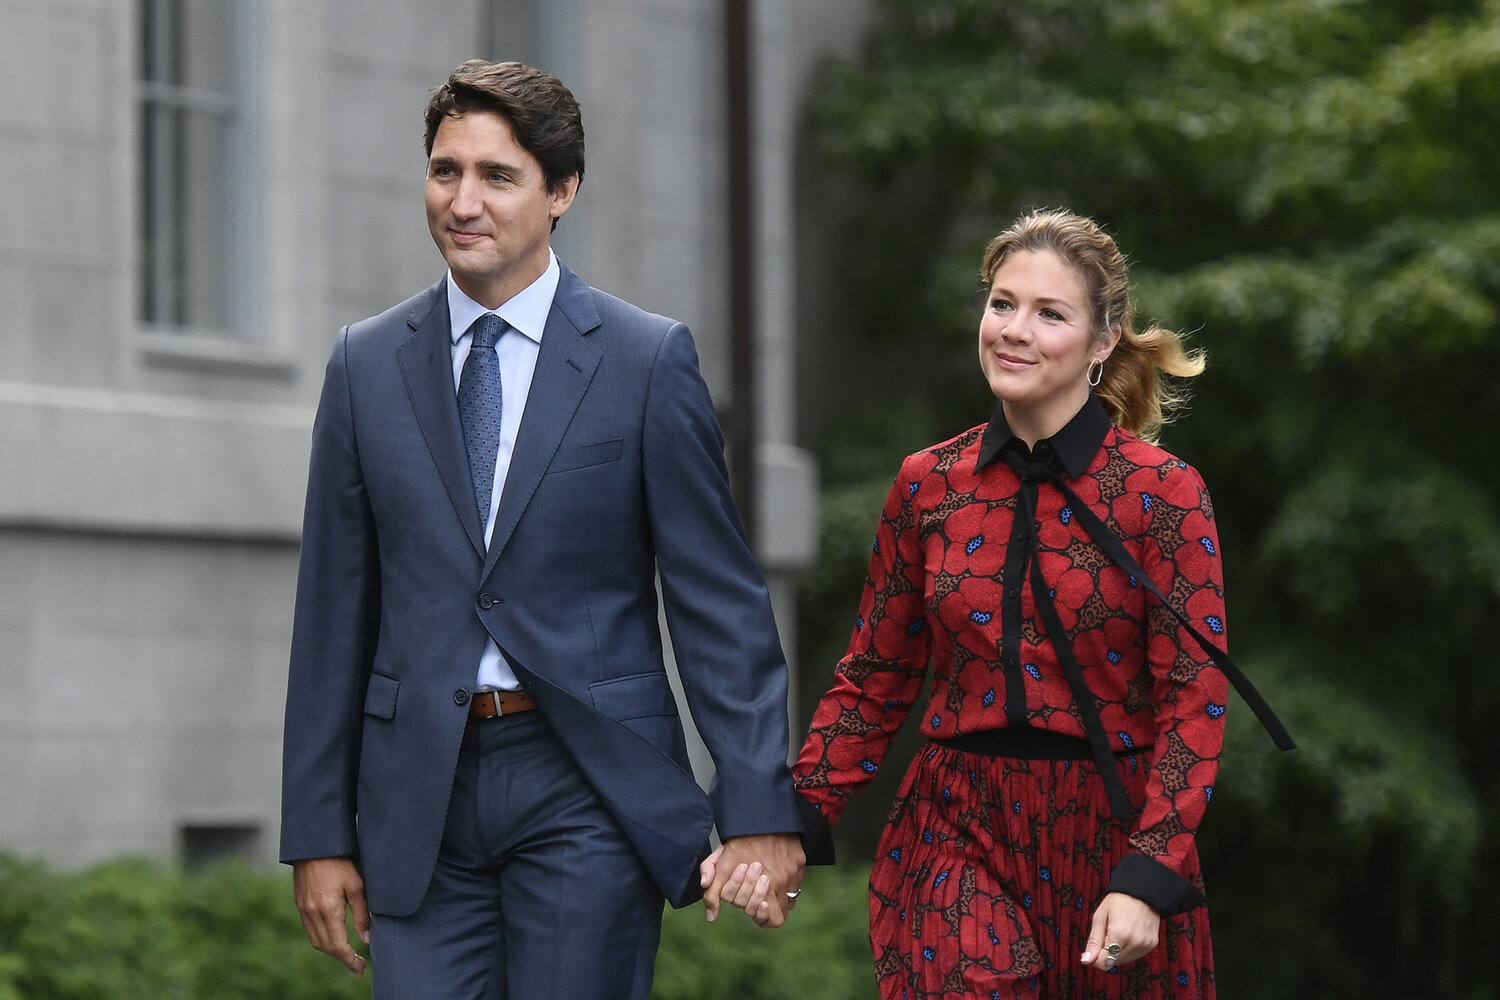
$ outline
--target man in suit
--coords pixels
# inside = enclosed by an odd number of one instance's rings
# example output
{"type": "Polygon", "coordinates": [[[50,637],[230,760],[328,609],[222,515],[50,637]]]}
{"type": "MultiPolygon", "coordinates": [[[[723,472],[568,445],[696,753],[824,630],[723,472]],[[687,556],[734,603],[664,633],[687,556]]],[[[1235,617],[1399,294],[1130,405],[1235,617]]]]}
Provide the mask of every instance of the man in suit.
{"type": "Polygon", "coordinates": [[[720,434],[688,329],[587,286],[552,254],[549,235],[574,201],[583,172],[583,135],[577,101],[555,77],[520,64],[473,61],[459,66],[426,106],[426,214],[449,273],[423,293],[341,331],[329,361],[313,434],[285,722],[282,859],[293,864],[298,907],[312,944],[362,975],[364,964],[346,934],[346,912],[370,946],[376,998],[646,998],[666,899],[679,907],[705,894],[712,909],[731,874],[758,885],[758,923],[780,924],[802,879],[801,826],[787,764],[786,670],[765,589],[728,492],[720,434]],[[683,689],[718,771],[711,796],[695,785],[664,664],[655,584],[658,576],[683,689]],[[697,871],[715,825],[724,841],[715,882],[701,888],[697,871]]]}

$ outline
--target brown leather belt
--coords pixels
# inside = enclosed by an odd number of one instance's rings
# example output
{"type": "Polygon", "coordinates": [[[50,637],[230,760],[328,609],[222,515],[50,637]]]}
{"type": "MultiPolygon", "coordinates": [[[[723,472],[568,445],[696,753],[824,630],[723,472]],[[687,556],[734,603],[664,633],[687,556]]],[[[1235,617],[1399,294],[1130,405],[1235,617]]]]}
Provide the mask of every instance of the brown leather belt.
{"type": "Polygon", "coordinates": [[[526,691],[508,691],[492,690],[475,693],[471,699],[469,709],[469,718],[494,718],[531,710],[537,707],[526,691]]]}

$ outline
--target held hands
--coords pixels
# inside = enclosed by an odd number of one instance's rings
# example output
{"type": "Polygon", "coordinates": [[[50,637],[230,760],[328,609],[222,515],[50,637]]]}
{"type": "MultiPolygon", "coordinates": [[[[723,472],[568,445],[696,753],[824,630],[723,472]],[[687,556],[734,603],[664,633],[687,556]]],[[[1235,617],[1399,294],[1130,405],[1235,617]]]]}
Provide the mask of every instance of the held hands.
{"type": "Polygon", "coordinates": [[[737,837],[726,841],[701,864],[700,871],[707,920],[711,922],[718,918],[721,902],[741,909],[763,928],[779,928],[789,915],[801,886],[805,867],[805,857],[799,836],[787,833],[737,837]]]}
{"type": "Polygon", "coordinates": [[[363,883],[352,859],[335,857],[298,861],[294,863],[294,895],[302,923],[314,948],[335,958],[358,976],[363,976],[367,961],[353,949],[348,938],[345,920],[346,908],[353,913],[355,928],[362,942],[369,943],[370,916],[364,900],[363,883]]]}
{"type": "Polygon", "coordinates": [[[1158,945],[1161,918],[1158,913],[1144,901],[1123,893],[1112,892],[1105,895],[1094,915],[1086,947],[1079,964],[1095,966],[1105,971],[1145,956],[1158,945]]]}

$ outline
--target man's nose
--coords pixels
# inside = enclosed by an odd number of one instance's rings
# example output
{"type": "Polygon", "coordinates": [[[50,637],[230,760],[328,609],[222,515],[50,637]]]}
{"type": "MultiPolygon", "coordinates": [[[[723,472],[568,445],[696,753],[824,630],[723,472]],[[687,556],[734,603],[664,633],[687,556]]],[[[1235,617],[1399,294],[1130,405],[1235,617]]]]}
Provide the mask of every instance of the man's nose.
{"type": "Polygon", "coordinates": [[[481,210],[482,200],[479,183],[477,179],[466,175],[459,178],[454,190],[454,194],[451,208],[455,216],[463,218],[471,218],[477,216],[481,210]]]}

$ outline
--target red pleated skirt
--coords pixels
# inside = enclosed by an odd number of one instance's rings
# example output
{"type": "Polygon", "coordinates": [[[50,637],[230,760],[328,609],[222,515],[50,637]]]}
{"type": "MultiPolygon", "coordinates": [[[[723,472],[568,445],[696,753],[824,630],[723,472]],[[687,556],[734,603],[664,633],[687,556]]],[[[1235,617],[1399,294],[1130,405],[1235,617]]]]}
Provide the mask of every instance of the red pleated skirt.
{"type": "MultiPolygon", "coordinates": [[[[1211,1000],[1215,995],[1208,917],[1204,907],[1164,920],[1158,947],[1143,958],[1110,972],[1079,965],[1094,913],[1117,861],[1127,852],[1128,826],[1112,816],[1102,778],[1092,761],[1022,760],[969,753],[934,743],[922,748],[906,774],[881,842],[870,880],[871,941],[883,1000],[947,1000],[1021,997],[1048,1000],[1173,998],[1211,1000]]],[[[1143,798],[1147,768],[1137,756],[1117,762],[1131,802],[1137,810],[1143,798]]],[[[1186,876],[1202,885],[1196,852],[1186,876]]]]}

